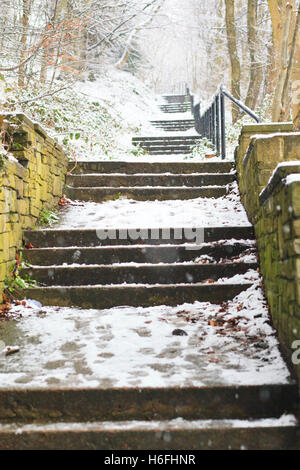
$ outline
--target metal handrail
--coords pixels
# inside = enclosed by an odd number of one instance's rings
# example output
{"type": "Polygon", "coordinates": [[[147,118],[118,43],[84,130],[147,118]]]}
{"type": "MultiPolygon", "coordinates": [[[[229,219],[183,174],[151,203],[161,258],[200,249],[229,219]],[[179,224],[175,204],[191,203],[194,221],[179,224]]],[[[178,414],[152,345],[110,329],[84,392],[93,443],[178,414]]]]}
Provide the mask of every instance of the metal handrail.
{"type": "Polygon", "coordinates": [[[229,99],[237,106],[241,109],[258,123],[262,122],[260,118],[249,108],[245,104],[238,100],[222,85],[221,85],[213,98],[211,103],[202,114],[201,111],[201,104],[199,103],[195,104],[195,99],[188,86],[186,86],[186,94],[190,97],[191,105],[191,111],[195,120],[195,130],[200,134],[202,138],[206,138],[212,142],[216,146],[217,154],[221,155],[222,159],[226,159],[226,127],[225,104],[225,96],[229,99]]]}

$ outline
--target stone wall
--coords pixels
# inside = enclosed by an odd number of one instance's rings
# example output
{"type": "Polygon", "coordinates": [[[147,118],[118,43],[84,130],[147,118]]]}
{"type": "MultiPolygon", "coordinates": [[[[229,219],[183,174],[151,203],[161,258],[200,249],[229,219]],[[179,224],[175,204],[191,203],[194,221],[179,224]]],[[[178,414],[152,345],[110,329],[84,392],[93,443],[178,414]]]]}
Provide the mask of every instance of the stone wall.
{"type": "Polygon", "coordinates": [[[294,350],[292,346],[295,341],[300,341],[300,133],[290,132],[279,132],[286,129],[287,125],[269,125],[270,134],[261,134],[259,126],[253,126],[254,136],[243,130],[240,140],[240,144],[235,153],[239,185],[242,199],[250,220],[254,223],[259,253],[261,270],[264,280],[265,290],[268,301],[273,322],[278,331],[280,342],[286,358],[300,380],[300,365],[292,361],[294,350]],[[245,145],[245,133],[248,138],[248,146],[245,145]]]}
{"type": "Polygon", "coordinates": [[[24,229],[34,227],[42,209],[52,209],[56,207],[61,196],[62,196],[67,166],[67,157],[61,148],[53,139],[49,137],[39,124],[34,123],[23,114],[16,115],[0,115],[0,128],[6,130],[4,137],[11,147],[9,159],[1,157],[0,162],[0,288],[2,292],[4,278],[8,274],[10,266],[14,263],[16,250],[22,248],[22,233],[24,229]]]}

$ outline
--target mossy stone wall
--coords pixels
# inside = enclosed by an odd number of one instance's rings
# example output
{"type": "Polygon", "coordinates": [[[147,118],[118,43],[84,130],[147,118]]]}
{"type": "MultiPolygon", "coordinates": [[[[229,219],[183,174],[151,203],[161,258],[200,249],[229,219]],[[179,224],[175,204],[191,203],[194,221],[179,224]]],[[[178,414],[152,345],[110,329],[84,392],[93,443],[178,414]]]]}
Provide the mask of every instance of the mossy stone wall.
{"type": "Polygon", "coordinates": [[[243,129],[240,140],[240,144],[235,153],[239,186],[242,199],[250,220],[254,224],[258,247],[261,271],[264,281],[266,295],[269,303],[271,316],[278,333],[281,345],[286,357],[298,378],[300,384],[300,365],[292,360],[294,351],[293,346],[294,342],[300,340],[300,132],[286,132],[287,124],[275,124],[273,129],[269,124],[270,134],[262,134],[257,126],[252,136],[248,129],[243,129]]]}
{"type": "Polygon", "coordinates": [[[9,159],[2,156],[0,160],[0,290],[2,291],[5,277],[8,273],[10,266],[14,263],[16,250],[22,248],[22,234],[24,229],[33,228],[42,209],[52,209],[56,207],[63,191],[68,160],[62,149],[42,128],[39,124],[33,122],[23,114],[16,115],[0,115],[0,128],[5,131],[4,137],[11,147],[9,159]]]}

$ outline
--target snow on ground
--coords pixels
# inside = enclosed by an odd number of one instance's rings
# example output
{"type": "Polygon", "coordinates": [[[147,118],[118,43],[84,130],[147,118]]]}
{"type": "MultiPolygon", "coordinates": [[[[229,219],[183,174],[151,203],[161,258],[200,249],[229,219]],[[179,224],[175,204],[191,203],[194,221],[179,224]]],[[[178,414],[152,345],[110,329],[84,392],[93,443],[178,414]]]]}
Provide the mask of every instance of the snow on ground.
{"type": "MultiPolygon", "coordinates": [[[[130,228],[187,227],[240,226],[250,226],[245,210],[240,201],[237,191],[237,183],[231,185],[232,191],[228,195],[221,198],[199,198],[191,200],[142,201],[138,201],[121,198],[114,201],[99,203],[87,202],[61,209],[60,214],[60,223],[53,228],[130,228]]],[[[118,191],[116,187],[116,195],[118,191]]]]}
{"type": "Polygon", "coordinates": [[[164,306],[148,308],[118,307],[106,310],[83,310],[74,308],[46,307],[29,300],[30,309],[15,305],[11,312],[12,319],[0,323],[8,341],[17,341],[21,351],[0,361],[0,388],[27,386],[41,388],[51,385],[58,387],[148,387],[232,385],[288,383],[290,374],[280,354],[274,329],[270,324],[268,312],[262,292],[256,280],[253,286],[239,294],[234,300],[217,306],[204,301],[172,307],[164,306]]]}
{"type": "MultiPolygon", "coordinates": [[[[127,124],[120,130],[118,139],[120,148],[127,149],[131,148],[132,131],[139,135],[142,129],[147,133],[157,131],[149,122],[158,109],[155,95],[138,79],[128,72],[117,70],[114,66],[107,70],[98,78],[94,81],[88,81],[80,83],[78,90],[90,99],[94,99],[106,105],[112,115],[118,120],[122,121],[127,124]]],[[[87,153],[87,159],[89,159],[88,151],[87,153]]],[[[102,157],[107,158],[104,154],[102,157]]]]}

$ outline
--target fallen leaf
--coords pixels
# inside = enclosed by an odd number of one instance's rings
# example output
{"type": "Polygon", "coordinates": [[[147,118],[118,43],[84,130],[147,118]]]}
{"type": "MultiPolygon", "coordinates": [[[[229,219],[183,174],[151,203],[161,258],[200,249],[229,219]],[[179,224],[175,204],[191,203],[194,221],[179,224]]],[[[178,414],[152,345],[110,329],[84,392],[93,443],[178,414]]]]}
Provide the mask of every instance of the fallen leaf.
{"type": "Polygon", "coordinates": [[[26,247],[24,248],[29,249],[34,249],[35,248],[30,242],[24,246],[26,247]]]}

